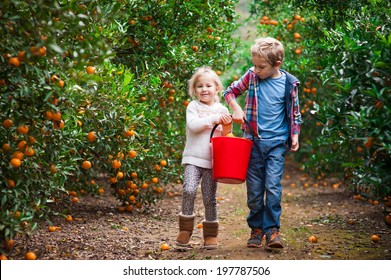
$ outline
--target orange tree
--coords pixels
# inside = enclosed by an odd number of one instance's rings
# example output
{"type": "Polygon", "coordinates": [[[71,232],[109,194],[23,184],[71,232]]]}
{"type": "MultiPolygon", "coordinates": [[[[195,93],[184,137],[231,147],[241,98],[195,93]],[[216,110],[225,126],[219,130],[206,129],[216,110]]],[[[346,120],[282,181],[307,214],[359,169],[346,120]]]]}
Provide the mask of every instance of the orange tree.
{"type": "Polygon", "coordinates": [[[260,36],[272,36],[282,40],[286,49],[286,58],[283,66],[301,79],[300,99],[301,111],[304,121],[302,129],[300,153],[295,156],[302,161],[307,170],[319,178],[324,178],[332,174],[346,179],[349,186],[356,192],[369,199],[387,199],[391,191],[391,178],[388,171],[390,163],[390,93],[390,4],[386,1],[329,1],[319,0],[297,1],[259,1],[251,6],[252,12],[259,21],[258,29],[260,36]]]}
{"type": "Polygon", "coordinates": [[[219,71],[225,69],[232,46],[231,34],[235,28],[234,1],[139,1],[54,1],[50,3],[46,1],[2,1],[0,8],[1,35],[0,42],[0,150],[0,187],[1,197],[0,238],[10,241],[18,233],[26,233],[35,229],[37,218],[50,218],[50,214],[69,214],[65,208],[50,206],[82,201],[82,194],[98,194],[105,190],[105,185],[110,184],[111,189],[120,202],[120,210],[131,212],[154,203],[163,196],[165,185],[179,181],[181,177],[180,159],[184,136],[184,115],[187,102],[187,81],[196,67],[206,64],[219,71]]]}

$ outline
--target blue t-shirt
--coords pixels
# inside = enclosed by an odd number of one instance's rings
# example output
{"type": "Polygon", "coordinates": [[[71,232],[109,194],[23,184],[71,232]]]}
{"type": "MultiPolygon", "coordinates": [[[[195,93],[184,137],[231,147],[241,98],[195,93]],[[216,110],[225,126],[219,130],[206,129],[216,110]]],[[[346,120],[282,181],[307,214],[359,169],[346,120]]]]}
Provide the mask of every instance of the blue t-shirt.
{"type": "Polygon", "coordinates": [[[281,72],[281,76],[277,78],[268,78],[259,83],[259,88],[257,89],[258,115],[258,129],[261,139],[276,140],[287,140],[289,132],[288,125],[285,114],[285,91],[286,75],[281,72]]]}

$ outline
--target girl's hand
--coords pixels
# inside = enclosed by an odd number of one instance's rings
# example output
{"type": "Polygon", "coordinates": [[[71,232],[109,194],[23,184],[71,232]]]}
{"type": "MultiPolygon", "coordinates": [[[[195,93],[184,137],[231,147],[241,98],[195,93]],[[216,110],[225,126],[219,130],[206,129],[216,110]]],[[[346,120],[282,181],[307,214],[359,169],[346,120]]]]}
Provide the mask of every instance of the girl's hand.
{"type": "Polygon", "coordinates": [[[232,117],[228,114],[223,114],[225,115],[221,115],[220,120],[220,122],[219,123],[223,125],[228,125],[232,123],[232,117]]]}

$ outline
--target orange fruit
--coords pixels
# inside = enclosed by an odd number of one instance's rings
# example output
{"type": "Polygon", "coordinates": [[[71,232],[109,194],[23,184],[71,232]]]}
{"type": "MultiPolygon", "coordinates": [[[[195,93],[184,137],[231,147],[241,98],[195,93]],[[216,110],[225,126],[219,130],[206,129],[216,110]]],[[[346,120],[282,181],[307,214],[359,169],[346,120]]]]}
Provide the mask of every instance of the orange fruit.
{"type": "Polygon", "coordinates": [[[137,156],[137,152],[133,150],[132,150],[128,152],[128,156],[131,158],[135,158],[137,156]]]}
{"type": "Polygon", "coordinates": [[[19,67],[20,65],[20,60],[16,57],[11,57],[9,60],[8,64],[12,65],[16,67],[19,67]]]}
{"type": "Polygon", "coordinates": [[[18,126],[17,131],[21,134],[27,134],[29,130],[29,127],[26,125],[20,125],[22,126],[18,126]]]}
{"type": "Polygon", "coordinates": [[[228,137],[235,137],[233,133],[229,133],[225,136],[228,137]]]}
{"type": "Polygon", "coordinates": [[[192,46],[192,50],[195,52],[197,52],[199,50],[198,46],[192,46]]]}
{"type": "Polygon", "coordinates": [[[366,142],[364,143],[364,147],[369,148],[373,146],[373,138],[372,137],[368,137],[366,142]]]}
{"type": "Polygon", "coordinates": [[[2,149],[4,152],[8,152],[12,149],[11,148],[10,144],[6,143],[2,145],[2,149]]]}
{"type": "Polygon", "coordinates": [[[148,184],[144,182],[141,186],[142,189],[146,189],[148,186],[148,184]]]}
{"type": "Polygon", "coordinates": [[[204,228],[203,227],[203,225],[204,224],[201,223],[197,224],[197,228],[200,229],[204,228]]]}
{"type": "Polygon", "coordinates": [[[54,112],[52,112],[52,119],[56,121],[60,121],[61,120],[61,116],[62,116],[60,112],[58,111],[54,112]]]}
{"type": "Polygon", "coordinates": [[[73,217],[71,215],[67,215],[65,218],[65,220],[69,222],[73,221],[73,217]]]}
{"type": "Polygon", "coordinates": [[[161,245],[161,250],[163,251],[171,249],[170,248],[170,246],[168,244],[164,243],[162,244],[161,245]]]}
{"type": "Polygon", "coordinates": [[[161,166],[157,164],[154,166],[155,171],[160,171],[161,170],[161,166]]]}
{"type": "Polygon", "coordinates": [[[96,140],[97,139],[96,132],[92,131],[87,134],[87,138],[88,142],[92,142],[96,140]]]}
{"type": "Polygon", "coordinates": [[[184,100],[183,103],[183,104],[186,108],[190,102],[188,100],[184,100]]]}
{"type": "Polygon", "coordinates": [[[127,205],[126,204],[125,209],[127,212],[132,212],[134,208],[132,205],[127,205]]]}
{"type": "Polygon", "coordinates": [[[380,237],[377,235],[372,235],[371,237],[371,241],[375,243],[376,243],[380,241],[380,237]]]}
{"type": "Polygon", "coordinates": [[[13,126],[14,123],[13,122],[11,119],[7,119],[3,121],[2,126],[7,129],[8,129],[13,126]]]}
{"type": "Polygon", "coordinates": [[[16,158],[12,158],[10,162],[11,165],[16,168],[21,166],[22,162],[20,159],[16,158]]]}
{"type": "Polygon", "coordinates": [[[391,214],[390,214],[386,216],[385,219],[386,223],[391,226],[391,214]]]}
{"type": "Polygon", "coordinates": [[[10,179],[8,179],[7,182],[9,187],[12,188],[16,186],[14,185],[16,185],[14,180],[10,179]]]}
{"type": "Polygon", "coordinates": [[[122,164],[121,163],[119,160],[113,160],[111,165],[112,167],[112,168],[116,169],[120,168],[122,164]]]}
{"type": "Polygon", "coordinates": [[[48,231],[50,232],[54,232],[61,229],[59,228],[61,227],[53,226],[48,226],[48,231]]]}
{"type": "Polygon", "coordinates": [[[134,131],[132,130],[128,130],[124,132],[124,136],[126,137],[130,137],[134,135],[134,131]]]}
{"type": "Polygon", "coordinates": [[[62,79],[60,79],[57,84],[58,84],[59,87],[62,88],[64,87],[65,83],[62,79]]]}
{"type": "Polygon", "coordinates": [[[34,252],[30,251],[25,254],[25,259],[28,260],[36,260],[37,258],[36,254],[34,252]]]}
{"type": "Polygon", "coordinates": [[[4,244],[4,248],[7,250],[9,250],[15,245],[15,241],[12,239],[6,240],[8,239],[4,239],[3,244],[4,244]]]}
{"type": "Polygon", "coordinates": [[[7,255],[2,254],[0,256],[0,260],[7,260],[9,259],[5,256],[7,255]]]}
{"type": "Polygon", "coordinates": [[[302,48],[299,47],[295,49],[295,54],[299,55],[300,54],[302,53],[302,48]]]}
{"type": "Polygon", "coordinates": [[[35,152],[32,147],[28,146],[26,146],[24,153],[26,156],[32,156],[36,153],[35,152]]]}
{"type": "Polygon", "coordinates": [[[27,144],[28,143],[24,140],[20,140],[22,141],[19,141],[17,145],[18,149],[23,151],[25,148],[27,144]]]}
{"type": "Polygon", "coordinates": [[[90,169],[92,165],[90,161],[86,160],[84,162],[83,160],[81,167],[82,165],[82,168],[86,170],[90,169]]]}
{"type": "Polygon", "coordinates": [[[167,161],[165,160],[161,160],[160,163],[161,166],[163,167],[167,166],[167,161]]]}
{"type": "Polygon", "coordinates": [[[88,66],[86,69],[86,72],[89,74],[94,74],[96,69],[96,68],[92,66],[88,66]]]}
{"type": "Polygon", "coordinates": [[[124,177],[124,173],[120,171],[117,173],[117,178],[120,179],[122,179],[124,177]]]}
{"type": "Polygon", "coordinates": [[[136,172],[132,172],[131,175],[131,177],[135,179],[136,177],[137,179],[138,175],[136,172]]]}
{"type": "Polygon", "coordinates": [[[154,183],[158,183],[159,182],[158,178],[154,177],[153,179],[152,177],[152,182],[154,183]]]}
{"type": "Polygon", "coordinates": [[[310,236],[308,239],[309,242],[313,243],[317,243],[318,239],[316,236],[310,236]]]}
{"type": "Polygon", "coordinates": [[[79,202],[79,199],[77,197],[73,197],[72,200],[72,202],[77,203],[79,202]]]}
{"type": "Polygon", "coordinates": [[[300,33],[295,32],[293,35],[294,38],[296,39],[300,39],[301,36],[300,33]]]}

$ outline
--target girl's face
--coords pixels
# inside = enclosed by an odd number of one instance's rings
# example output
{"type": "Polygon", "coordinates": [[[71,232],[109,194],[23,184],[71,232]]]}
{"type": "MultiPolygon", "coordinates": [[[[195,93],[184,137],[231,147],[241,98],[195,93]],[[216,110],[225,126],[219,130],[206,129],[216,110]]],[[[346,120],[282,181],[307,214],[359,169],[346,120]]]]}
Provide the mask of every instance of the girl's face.
{"type": "Polygon", "coordinates": [[[281,66],[281,62],[278,62],[276,66],[272,66],[267,60],[259,56],[255,55],[252,56],[252,61],[254,66],[254,70],[256,74],[260,79],[275,78],[279,77],[281,75],[279,69],[280,64],[281,66]]]}
{"type": "Polygon", "coordinates": [[[211,105],[214,104],[216,95],[217,95],[217,87],[215,81],[207,75],[201,75],[198,79],[195,84],[195,93],[198,100],[203,103],[207,105],[211,105]]]}

